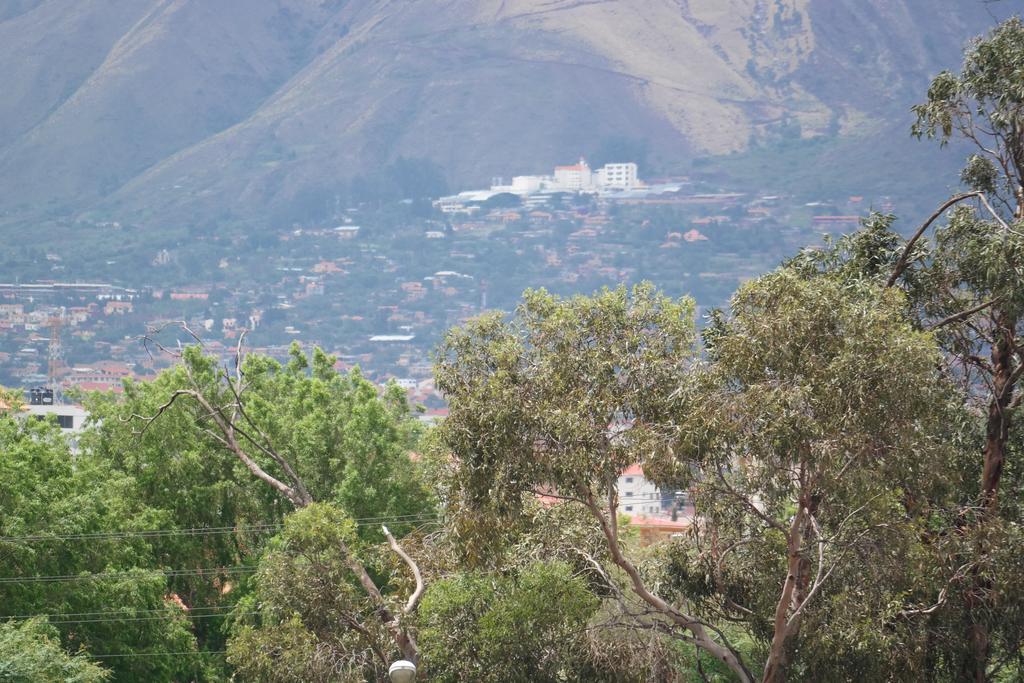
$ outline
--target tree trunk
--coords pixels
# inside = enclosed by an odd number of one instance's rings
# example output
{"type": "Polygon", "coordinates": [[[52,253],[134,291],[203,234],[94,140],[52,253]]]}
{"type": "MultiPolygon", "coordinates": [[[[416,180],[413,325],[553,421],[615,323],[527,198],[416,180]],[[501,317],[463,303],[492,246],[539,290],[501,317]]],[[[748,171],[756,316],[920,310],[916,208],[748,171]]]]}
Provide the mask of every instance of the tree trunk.
{"type": "Polygon", "coordinates": [[[737,677],[743,683],[753,683],[754,677],[733,649],[726,643],[720,644],[713,639],[701,621],[680,611],[647,588],[635,565],[624,555],[619,545],[615,514],[614,498],[610,500],[608,517],[600,510],[590,489],[583,489],[581,497],[597,521],[605,538],[612,561],[630,578],[633,592],[645,602],[677,625],[690,632],[694,644],[725,664],[737,677]]]}
{"type": "Polygon", "coordinates": [[[788,672],[788,653],[787,646],[790,634],[788,623],[788,615],[801,581],[800,577],[802,564],[801,549],[806,509],[801,501],[800,507],[793,518],[787,540],[787,573],[774,615],[773,636],[762,677],[763,683],[780,683],[786,680],[788,672]]]}
{"type": "Polygon", "coordinates": [[[1017,321],[1011,316],[1002,311],[997,311],[998,338],[991,352],[993,375],[993,396],[990,402],[986,426],[986,439],[981,487],[983,513],[988,517],[995,512],[999,485],[1004,463],[1010,420],[1007,410],[1014,396],[1013,376],[1013,339],[1017,321]]]}
{"type": "MultiPolygon", "coordinates": [[[[979,522],[982,526],[996,514],[1000,481],[1005,459],[1010,423],[1008,408],[1014,397],[1013,337],[1016,329],[1016,318],[1002,310],[997,310],[994,315],[998,329],[996,342],[992,348],[993,393],[988,409],[980,499],[981,513],[979,522]]],[[[979,571],[975,569],[972,589],[967,596],[967,608],[970,621],[968,636],[972,654],[961,671],[961,679],[983,683],[988,679],[986,674],[990,651],[989,628],[982,615],[986,595],[990,587],[979,571]]],[[[982,560],[988,551],[982,535],[977,542],[977,557],[982,560]]]]}

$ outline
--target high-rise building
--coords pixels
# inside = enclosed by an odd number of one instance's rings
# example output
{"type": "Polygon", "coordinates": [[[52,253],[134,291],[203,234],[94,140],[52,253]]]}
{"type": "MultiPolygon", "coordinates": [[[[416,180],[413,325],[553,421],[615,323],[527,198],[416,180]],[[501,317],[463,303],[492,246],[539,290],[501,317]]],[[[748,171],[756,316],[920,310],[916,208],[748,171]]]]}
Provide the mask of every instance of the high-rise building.
{"type": "Polygon", "coordinates": [[[554,174],[555,184],[559,189],[563,189],[567,191],[579,191],[591,189],[593,186],[593,174],[585,159],[581,157],[577,164],[569,166],[556,166],[554,174]]]}
{"type": "Polygon", "coordinates": [[[597,184],[600,189],[608,189],[631,190],[638,186],[638,166],[634,163],[629,162],[625,163],[608,163],[597,171],[597,184]]]}

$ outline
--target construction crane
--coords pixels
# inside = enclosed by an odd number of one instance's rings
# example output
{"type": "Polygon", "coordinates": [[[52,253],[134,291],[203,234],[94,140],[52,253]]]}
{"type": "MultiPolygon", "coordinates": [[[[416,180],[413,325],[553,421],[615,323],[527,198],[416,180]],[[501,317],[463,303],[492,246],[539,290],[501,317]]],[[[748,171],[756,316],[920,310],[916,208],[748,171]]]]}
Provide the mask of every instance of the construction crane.
{"type": "Polygon", "coordinates": [[[51,316],[48,320],[49,335],[48,352],[48,363],[47,382],[49,387],[53,392],[53,404],[63,404],[63,395],[60,377],[60,373],[63,366],[63,351],[61,341],[61,335],[66,310],[62,307],[58,315],[51,316]]]}

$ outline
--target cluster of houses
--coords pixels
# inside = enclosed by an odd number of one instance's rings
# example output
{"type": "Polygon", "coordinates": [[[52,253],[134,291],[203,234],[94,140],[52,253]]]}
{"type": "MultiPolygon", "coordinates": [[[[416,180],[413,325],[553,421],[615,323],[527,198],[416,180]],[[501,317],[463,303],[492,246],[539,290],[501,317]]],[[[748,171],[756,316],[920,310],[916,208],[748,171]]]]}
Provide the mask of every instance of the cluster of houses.
{"type": "MultiPolygon", "coordinates": [[[[509,184],[497,179],[489,189],[437,199],[435,213],[393,224],[363,208],[324,225],[282,228],[256,252],[225,255],[217,270],[174,285],[78,283],[0,284],[0,386],[119,391],[124,378],[152,377],[165,363],[138,340],[149,330],[183,321],[204,338],[208,352],[231,355],[243,330],[251,350],[284,359],[292,338],[336,354],[340,371],[358,366],[365,376],[381,383],[395,381],[415,404],[426,406],[421,419],[433,423],[446,415],[445,402],[433,383],[430,355],[444,331],[490,308],[512,309],[525,287],[544,287],[559,293],[590,292],[603,286],[649,279],[677,294],[692,293],[700,304],[720,304],[741,280],[757,275],[826,232],[851,231],[868,207],[891,209],[884,201],[853,197],[804,204],[778,195],[696,191],[686,178],[640,180],[634,163],[608,164],[594,171],[583,159],[543,176],[516,176],[509,184]],[[515,194],[521,201],[484,203],[496,194],[515,194]],[[554,193],[577,195],[570,200],[549,200],[554,193]]],[[[657,490],[638,467],[625,470],[619,480],[620,513],[648,521],[652,533],[674,533],[686,514],[676,497],[657,490]]],[[[179,256],[170,248],[153,249],[152,267],[168,267],[179,256]]]]}

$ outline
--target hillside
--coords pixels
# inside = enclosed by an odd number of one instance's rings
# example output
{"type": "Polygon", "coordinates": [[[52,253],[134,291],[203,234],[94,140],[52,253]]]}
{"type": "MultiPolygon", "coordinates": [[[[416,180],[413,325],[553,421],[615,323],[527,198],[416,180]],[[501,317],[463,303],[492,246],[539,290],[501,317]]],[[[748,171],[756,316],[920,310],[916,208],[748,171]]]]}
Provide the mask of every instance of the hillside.
{"type": "MultiPolygon", "coordinates": [[[[478,184],[495,175],[538,171],[619,140],[647,148],[648,171],[684,171],[699,156],[703,167],[757,183],[757,165],[750,146],[780,145],[791,150],[816,137],[828,142],[833,154],[800,160],[801,176],[882,184],[933,169],[935,150],[906,146],[907,108],[938,69],[958,63],[963,42],[993,24],[987,5],[959,0],[438,0],[419,3],[390,0],[17,0],[0,10],[0,91],[0,214],[9,226],[44,217],[84,217],[152,225],[284,220],[307,198],[345,194],[349,181],[401,156],[434,161],[453,185],[478,184]],[[870,152],[845,165],[850,140],[883,150],[908,148],[890,163],[874,164],[870,152]]],[[[1014,2],[994,5],[1005,14],[1014,2]]]]}

